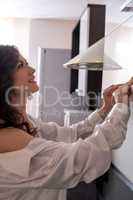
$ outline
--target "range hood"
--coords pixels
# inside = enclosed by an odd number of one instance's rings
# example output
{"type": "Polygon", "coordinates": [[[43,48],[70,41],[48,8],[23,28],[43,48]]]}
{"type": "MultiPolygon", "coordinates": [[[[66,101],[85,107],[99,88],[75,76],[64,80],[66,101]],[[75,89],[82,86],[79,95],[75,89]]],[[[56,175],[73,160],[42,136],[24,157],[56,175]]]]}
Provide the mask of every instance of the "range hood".
{"type": "MultiPolygon", "coordinates": [[[[92,70],[96,71],[109,70],[117,70],[122,69],[122,67],[112,59],[104,53],[104,44],[107,37],[108,37],[114,32],[118,29],[125,23],[133,17],[133,15],[130,15],[129,17],[120,24],[113,29],[110,33],[100,40],[91,46],[84,52],[80,54],[73,58],[63,65],[66,68],[75,69],[79,70],[80,69],[92,70]]],[[[133,0],[128,0],[121,6],[120,10],[124,12],[133,12],[133,0]]]]}
{"type": "Polygon", "coordinates": [[[62,66],[66,67],[64,68],[77,69],[83,69],[96,71],[109,70],[117,70],[122,68],[117,64],[117,63],[104,53],[104,46],[105,38],[103,38],[91,46],[86,50],[82,53],[70,60],[62,66]]]}
{"type": "Polygon", "coordinates": [[[133,12],[133,0],[126,0],[128,1],[124,1],[126,2],[122,5],[120,10],[126,12],[133,12]]]}

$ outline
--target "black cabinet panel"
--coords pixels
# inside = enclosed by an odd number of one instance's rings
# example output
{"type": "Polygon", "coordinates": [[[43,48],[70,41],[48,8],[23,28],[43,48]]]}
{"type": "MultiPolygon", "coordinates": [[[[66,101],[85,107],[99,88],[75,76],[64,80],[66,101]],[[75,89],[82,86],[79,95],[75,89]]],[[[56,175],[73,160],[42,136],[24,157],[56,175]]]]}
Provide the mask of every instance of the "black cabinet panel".
{"type": "MultiPolygon", "coordinates": [[[[105,13],[106,9],[104,5],[88,4],[87,6],[89,9],[89,14],[88,27],[89,31],[88,36],[88,47],[95,43],[96,42],[100,39],[104,37],[105,33],[105,13]]],[[[100,95],[102,84],[102,72],[96,71],[88,71],[87,86],[87,94],[91,92],[95,92],[97,96],[100,95]]],[[[79,55],[79,49],[80,33],[80,19],[79,21],[76,25],[72,33],[72,49],[71,58],[75,57],[78,53],[79,55]]],[[[79,75],[78,70],[71,70],[71,78],[70,89],[70,93],[74,92],[78,87],[78,77],[79,75]]],[[[90,110],[95,110],[97,106],[92,106],[92,105],[87,108],[90,110]]],[[[93,103],[92,101],[89,103],[93,104],[98,105],[98,103],[97,101],[93,103]]]]}
{"type": "MultiPolygon", "coordinates": [[[[100,39],[104,37],[105,33],[105,6],[103,5],[89,5],[90,9],[90,20],[89,42],[88,46],[90,46],[92,45],[100,39]]],[[[93,98],[93,95],[90,93],[93,92],[94,92],[97,97],[100,96],[102,85],[102,72],[100,71],[88,71],[87,88],[87,94],[91,94],[89,96],[89,98],[93,98]]],[[[94,110],[97,108],[99,101],[98,103],[99,97],[97,100],[93,99],[89,101],[89,110],[94,110]]]]}
{"type": "MultiPolygon", "coordinates": [[[[72,33],[72,45],[71,58],[72,58],[79,54],[79,46],[80,30],[80,20],[75,27],[72,33]]],[[[78,87],[78,70],[76,70],[72,69],[70,75],[70,93],[76,92],[75,91],[75,89],[79,88],[78,87]]]]}
{"type": "Polygon", "coordinates": [[[74,90],[78,88],[78,70],[71,69],[70,78],[70,92],[71,94],[76,91],[74,90]]]}
{"type": "Polygon", "coordinates": [[[101,95],[102,81],[102,71],[88,71],[87,85],[87,89],[88,101],[89,110],[94,110],[98,107],[99,107],[100,102],[99,101],[101,95]]]}
{"type": "Polygon", "coordinates": [[[89,41],[88,46],[90,46],[96,42],[100,39],[104,37],[105,33],[105,6],[103,5],[88,5],[89,8],[90,6],[90,24],[89,29],[90,27],[89,36],[89,41]]]}

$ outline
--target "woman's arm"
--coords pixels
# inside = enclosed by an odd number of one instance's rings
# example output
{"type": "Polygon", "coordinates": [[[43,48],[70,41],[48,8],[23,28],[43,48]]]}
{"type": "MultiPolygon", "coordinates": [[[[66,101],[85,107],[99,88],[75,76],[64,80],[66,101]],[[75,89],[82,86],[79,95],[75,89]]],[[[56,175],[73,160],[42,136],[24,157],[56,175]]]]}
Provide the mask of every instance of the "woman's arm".
{"type": "Polygon", "coordinates": [[[98,110],[95,111],[91,114],[84,120],[72,125],[69,127],[61,127],[57,124],[52,122],[48,123],[45,123],[40,120],[39,119],[38,124],[40,132],[40,136],[46,139],[56,141],[61,141],[68,142],[70,143],[75,141],[79,138],[85,139],[87,137],[93,133],[95,126],[103,122],[103,121],[111,109],[114,103],[112,97],[112,93],[117,89],[119,85],[112,85],[104,90],[103,95],[103,103],[102,107],[98,110]]]}
{"type": "Polygon", "coordinates": [[[59,126],[57,123],[53,122],[48,122],[48,123],[41,121],[43,120],[38,120],[37,122],[37,126],[39,130],[39,135],[43,138],[44,138],[48,140],[58,141],[62,141],[70,143],[76,141],[79,137],[85,138],[85,136],[87,136],[91,135],[96,125],[103,122],[103,118],[100,116],[99,111],[94,111],[96,112],[91,113],[86,119],[75,124],[73,124],[68,127],[63,126],[59,126]]]}

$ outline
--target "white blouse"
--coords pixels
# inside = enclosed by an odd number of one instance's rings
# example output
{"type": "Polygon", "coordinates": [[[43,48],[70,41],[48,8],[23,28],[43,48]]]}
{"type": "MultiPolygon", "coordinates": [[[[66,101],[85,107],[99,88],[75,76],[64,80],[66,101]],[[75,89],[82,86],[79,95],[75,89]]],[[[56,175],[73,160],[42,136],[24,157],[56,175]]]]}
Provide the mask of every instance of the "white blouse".
{"type": "Polygon", "coordinates": [[[55,123],[45,123],[39,120],[34,121],[38,130],[38,137],[34,137],[23,149],[11,152],[4,153],[0,153],[0,200],[66,200],[66,189],[74,187],[81,181],[88,183],[105,173],[110,166],[111,160],[111,149],[119,148],[125,139],[127,128],[127,124],[129,117],[129,110],[127,105],[118,103],[114,107],[102,124],[102,119],[96,110],[88,118],[83,121],[73,125],[68,128],[59,126],[55,123]]]}

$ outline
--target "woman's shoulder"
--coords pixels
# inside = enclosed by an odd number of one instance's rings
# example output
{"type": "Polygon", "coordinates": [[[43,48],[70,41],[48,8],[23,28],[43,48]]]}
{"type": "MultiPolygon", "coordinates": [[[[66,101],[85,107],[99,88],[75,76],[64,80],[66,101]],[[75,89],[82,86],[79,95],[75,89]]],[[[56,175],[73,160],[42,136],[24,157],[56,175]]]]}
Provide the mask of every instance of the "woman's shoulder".
{"type": "Polygon", "coordinates": [[[33,138],[33,136],[32,136],[26,132],[22,130],[17,128],[10,127],[8,128],[1,128],[0,131],[0,153],[3,153],[10,152],[23,149],[33,138]]]}

